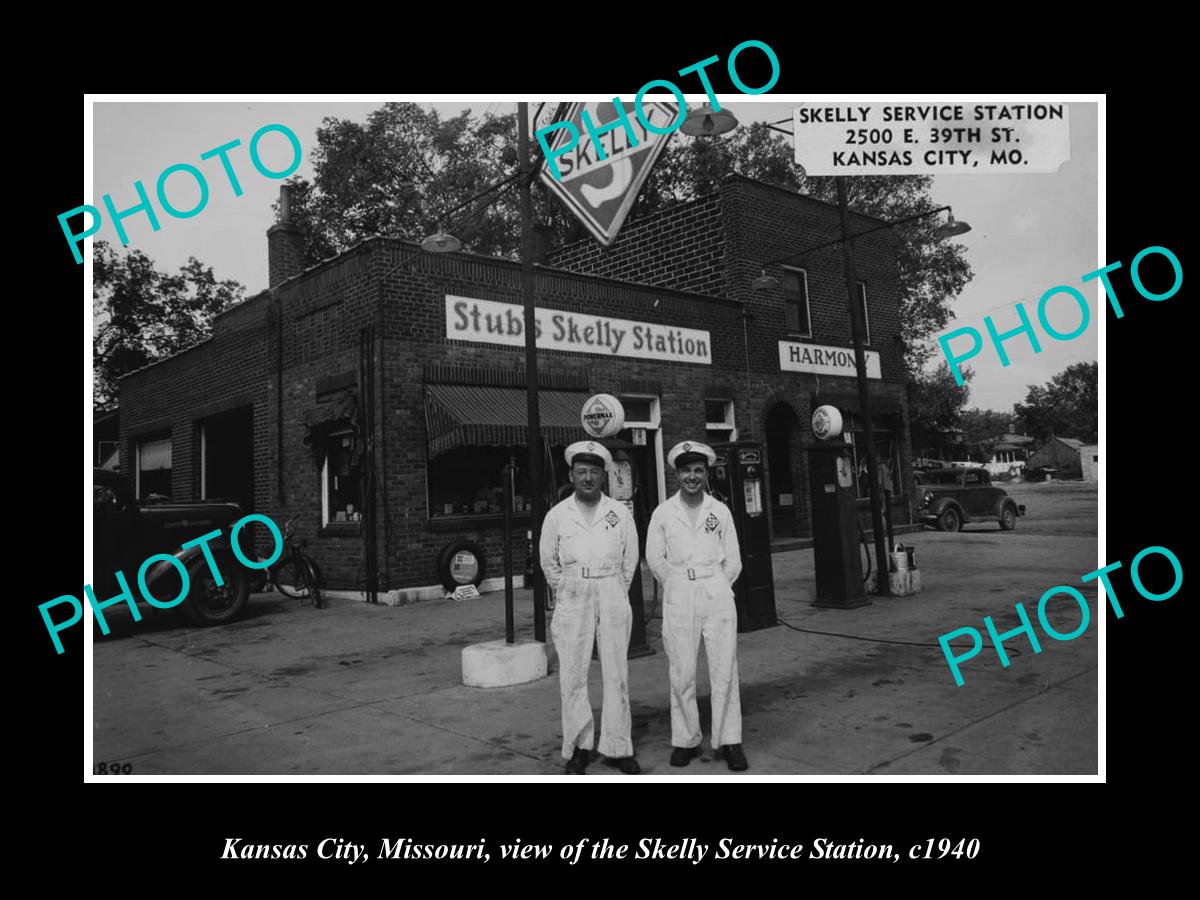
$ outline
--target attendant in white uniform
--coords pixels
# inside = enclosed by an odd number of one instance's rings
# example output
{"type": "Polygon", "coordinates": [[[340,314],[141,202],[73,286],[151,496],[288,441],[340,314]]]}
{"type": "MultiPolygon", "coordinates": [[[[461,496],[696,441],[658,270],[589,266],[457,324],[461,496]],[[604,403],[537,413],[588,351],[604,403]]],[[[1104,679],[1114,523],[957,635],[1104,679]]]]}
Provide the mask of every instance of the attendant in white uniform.
{"type": "Polygon", "coordinates": [[[742,748],[742,726],[736,652],[737,616],[732,586],[741,572],[742,564],[738,539],[729,507],[706,492],[708,469],[716,459],[713,449],[699,442],[687,441],[675,445],[668,454],[668,463],[675,468],[681,490],[656,508],[649,526],[646,549],[647,563],[663,588],[663,639],[668,658],[671,692],[672,766],[685,766],[701,752],[702,734],[696,698],[696,669],[699,646],[703,638],[709,667],[712,714],[711,745],[719,758],[724,758],[731,770],[742,771],[749,767],[742,748]]]}
{"type": "Polygon", "coordinates": [[[593,642],[598,643],[603,682],[603,698],[599,751],[608,763],[627,775],[640,773],[632,742],[627,658],[632,622],[628,591],[638,566],[639,544],[635,523],[626,506],[602,493],[606,468],[613,462],[606,447],[591,440],[570,445],[564,452],[574,493],[551,508],[543,524],[539,547],[541,566],[556,601],[550,630],[559,660],[563,736],[562,753],[567,774],[584,774],[594,742],[594,719],[587,689],[593,642]]]}

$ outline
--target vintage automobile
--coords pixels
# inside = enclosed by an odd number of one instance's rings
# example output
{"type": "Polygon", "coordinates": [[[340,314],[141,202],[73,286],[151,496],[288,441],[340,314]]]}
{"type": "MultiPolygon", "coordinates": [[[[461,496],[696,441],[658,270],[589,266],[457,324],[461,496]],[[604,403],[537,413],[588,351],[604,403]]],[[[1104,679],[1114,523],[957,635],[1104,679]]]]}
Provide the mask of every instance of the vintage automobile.
{"type": "Polygon", "coordinates": [[[964,523],[996,520],[1004,531],[1015,529],[1017,517],[1025,515],[1025,505],[1016,503],[1001,487],[993,485],[987,469],[972,467],[956,467],[915,473],[914,477],[919,505],[917,516],[922,522],[948,532],[958,532],[964,523]]]}
{"type": "MultiPolygon", "coordinates": [[[[126,478],[112,471],[94,469],[94,554],[93,589],[99,602],[116,595],[121,591],[114,572],[123,572],[136,600],[139,594],[137,574],[143,561],[156,554],[171,554],[187,567],[191,590],[179,607],[191,624],[206,626],[222,624],[235,618],[246,606],[254,581],[262,581],[261,573],[249,571],[236,560],[229,544],[229,527],[244,514],[232,500],[176,501],[157,496],[135,499],[126,478]],[[185,550],[180,546],[218,528],[222,536],[208,543],[224,583],[219,587],[199,545],[185,550]]],[[[147,585],[160,600],[170,600],[181,588],[177,569],[168,561],[159,561],[146,574],[147,585]]]]}

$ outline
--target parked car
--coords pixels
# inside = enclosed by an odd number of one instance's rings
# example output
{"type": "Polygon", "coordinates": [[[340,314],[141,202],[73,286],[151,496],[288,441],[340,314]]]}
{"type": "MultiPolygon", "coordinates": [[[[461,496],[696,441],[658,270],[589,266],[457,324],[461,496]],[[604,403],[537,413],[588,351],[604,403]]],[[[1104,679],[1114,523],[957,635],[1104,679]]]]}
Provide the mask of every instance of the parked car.
{"type": "MultiPolygon", "coordinates": [[[[94,552],[93,591],[100,602],[118,594],[121,590],[114,573],[122,571],[136,600],[140,594],[136,576],[144,560],[158,553],[174,556],[187,567],[191,589],[179,608],[191,623],[203,626],[222,624],[235,618],[245,609],[255,576],[261,583],[262,573],[249,571],[236,560],[229,544],[229,527],[244,514],[232,500],[176,501],[157,496],[135,499],[127,479],[116,472],[96,468],[94,472],[94,552]],[[218,585],[199,545],[183,551],[181,545],[219,528],[222,536],[207,543],[224,584],[218,585]]],[[[146,574],[146,584],[160,600],[169,601],[178,593],[181,584],[175,565],[164,560],[153,565],[146,574]]]]}
{"type": "Polygon", "coordinates": [[[985,468],[966,467],[952,469],[932,470],[913,474],[920,505],[917,514],[920,520],[943,531],[958,532],[964,523],[983,521],[998,521],[1002,530],[1015,529],[1017,517],[1025,515],[1025,506],[1014,501],[1004,489],[992,484],[989,472],[985,468]]]}

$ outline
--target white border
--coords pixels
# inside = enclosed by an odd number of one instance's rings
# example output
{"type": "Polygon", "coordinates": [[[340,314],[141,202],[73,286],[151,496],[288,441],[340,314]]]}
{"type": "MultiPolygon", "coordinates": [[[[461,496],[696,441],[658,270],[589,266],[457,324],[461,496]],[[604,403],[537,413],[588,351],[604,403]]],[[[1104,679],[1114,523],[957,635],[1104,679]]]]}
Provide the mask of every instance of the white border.
{"type": "MultiPolygon", "coordinates": [[[[871,775],[707,776],[599,776],[563,781],[578,784],[613,782],[634,785],[650,782],[860,782],[1041,783],[1045,782],[1088,783],[1106,782],[1106,634],[1103,596],[1098,596],[1096,613],[1099,635],[1098,775],[957,775],[933,776],[871,775]]],[[[1097,144],[1098,151],[1097,268],[1106,264],[1106,102],[1104,94],[907,94],[887,92],[878,94],[806,94],[718,95],[721,101],[741,103],[869,102],[1035,102],[1044,101],[1098,103],[1097,144]]],[[[417,102],[539,102],[543,99],[511,94],[407,94],[403,96],[372,94],[84,94],[84,202],[95,196],[93,177],[93,104],[100,102],[385,102],[399,99],[417,102]]],[[[342,783],[369,782],[515,782],[550,783],[547,775],[281,776],[121,775],[121,782],[217,782],[240,783],[311,782],[342,783]]],[[[93,560],[90,536],[93,532],[92,495],[92,256],[92,237],[84,240],[84,486],[84,573],[81,583],[89,583],[93,560]]],[[[1106,317],[1099,314],[1099,439],[1101,450],[1099,473],[1097,569],[1105,565],[1106,523],[1105,507],[1107,470],[1105,349],[1106,317]]],[[[92,775],[93,649],[90,607],[85,601],[84,630],[84,782],[113,781],[111,777],[92,775]]],[[[612,94],[594,93],[566,98],[574,101],[609,100],[612,94]]],[[[706,102],[704,94],[685,94],[688,103],[706,102]]],[[[1097,281],[1098,309],[1106,302],[1097,281]]]]}

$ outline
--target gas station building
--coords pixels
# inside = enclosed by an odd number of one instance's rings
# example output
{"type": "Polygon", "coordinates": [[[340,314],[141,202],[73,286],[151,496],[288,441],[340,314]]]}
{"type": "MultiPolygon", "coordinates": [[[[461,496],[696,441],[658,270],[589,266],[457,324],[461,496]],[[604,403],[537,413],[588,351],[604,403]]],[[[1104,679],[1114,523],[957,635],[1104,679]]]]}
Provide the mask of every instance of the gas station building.
{"type": "MultiPolygon", "coordinates": [[[[216,318],[210,339],[120,380],[120,455],[139,495],[168,488],[173,497],[229,498],[280,523],[293,516],[330,589],[362,592],[373,554],[381,602],[400,603],[437,594],[456,547],[474,546],[490,578],[503,576],[502,471],[511,458],[516,464],[513,559],[519,575],[527,556],[526,404],[520,266],[515,261],[463,252],[431,255],[402,240],[378,236],[306,269],[300,227],[284,220],[268,230],[269,287],[216,318]],[[372,504],[375,526],[371,554],[363,517],[372,504]]],[[[611,444],[621,469],[610,476],[610,493],[632,504],[642,538],[654,507],[676,489],[664,451],[688,437],[718,444],[734,436],[761,444],[765,473],[761,494],[772,543],[782,547],[813,533],[806,445],[814,441],[808,422],[816,405],[839,406],[852,447],[860,520],[869,531],[868,492],[841,249],[837,243],[766,270],[779,286],[755,290],[764,262],[839,238],[838,210],[833,205],[732,175],[714,193],[628,222],[608,249],[593,240],[540,250],[534,276],[539,325],[538,382],[546,468],[556,488],[568,484],[561,449],[585,436],[579,420],[582,403],[593,393],[612,393],[624,403],[627,425],[611,444]]],[[[900,325],[897,238],[886,228],[854,241],[858,300],[866,309],[868,366],[876,440],[897,524],[910,523],[911,460],[900,325]]],[[[880,219],[851,214],[852,232],[877,227],[880,219]]],[[[271,549],[261,533],[259,553],[271,549]]]]}

